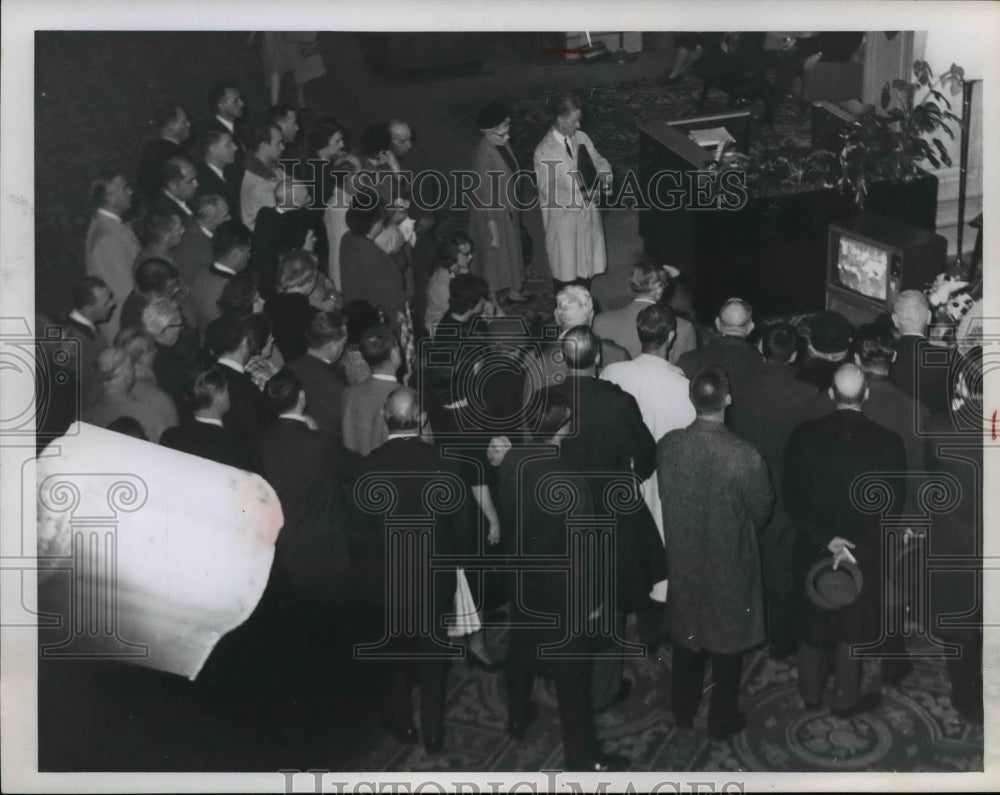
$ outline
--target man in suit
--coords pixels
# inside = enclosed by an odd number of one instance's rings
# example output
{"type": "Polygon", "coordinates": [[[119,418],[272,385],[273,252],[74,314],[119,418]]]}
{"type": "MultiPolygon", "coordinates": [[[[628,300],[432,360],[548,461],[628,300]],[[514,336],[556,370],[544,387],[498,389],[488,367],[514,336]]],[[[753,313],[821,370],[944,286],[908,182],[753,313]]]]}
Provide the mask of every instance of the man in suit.
{"type": "Polygon", "coordinates": [[[585,578],[596,564],[593,545],[571,543],[570,508],[557,509],[543,494],[573,493],[572,509],[578,516],[597,513],[592,487],[566,456],[563,447],[571,431],[571,407],[562,395],[552,394],[533,427],[536,443],[509,450],[500,464],[497,505],[503,526],[518,536],[514,548],[535,564],[545,556],[554,558],[559,566],[574,547],[584,554],[574,557],[568,578],[561,578],[533,568],[519,572],[520,597],[512,601],[512,622],[505,675],[508,711],[507,733],[517,741],[523,741],[538,710],[530,699],[536,675],[547,674],[554,679],[566,770],[608,772],[627,768],[628,759],[603,753],[596,733],[591,685],[592,649],[584,632],[573,629],[594,616],[600,606],[593,588],[588,587],[585,578]],[[539,624],[538,614],[557,616],[554,623],[539,624]],[[541,652],[544,647],[558,646],[558,655],[546,657],[541,652]]]}
{"type": "Polygon", "coordinates": [[[401,353],[396,335],[388,326],[376,326],[367,330],[361,338],[359,346],[361,354],[371,371],[371,375],[361,383],[349,385],[343,392],[343,441],[347,448],[365,456],[378,447],[388,438],[388,430],[381,408],[390,394],[400,387],[396,375],[402,363],[401,353]]]}
{"type": "Polygon", "coordinates": [[[275,290],[279,259],[293,249],[304,249],[315,254],[320,270],[325,271],[328,248],[322,214],[309,208],[311,200],[308,186],[288,176],[277,183],[275,190],[275,205],[262,207],[258,212],[254,228],[251,265],[261,277],[261,286],[266,292],[275,290]]]}
{"type": "MultiPolygon", "coordinates": [[[[678,274],[675,270],[672,275],[666,266],[658,266],[646,261],[641,261],[633,265],[629,281],[631,290],[635,296],[631,303],[619,309],[603,311],[597,314],[593,323],[594,330],[602,339],[611,340],[626,350],[632,358],[639,356],[642,347],[636,332],[636,317],[646,307],[660,302],[671,278],[678,274]]],[[[692,321],[675,314],[677,328],[675,339],[669,351],[668,360],[671,364],[676,364],[684,353],[697,348],[697,336],[692,321]]]]}
{"type": "MultiPolygon", "coordinates": [[[[539,395],[543,408],[553,392],[561,395],[572,409],[571,434],[563,440],[562,449],[566,459],[591,480],[598,512],[615,518],[616,565],[612,591],[604,608],[605,619],[613,625],[613,637],[607,639],[613,649],[624,639],[625,613],[648,608],[648,595],[654,584],[667,578],[663,547],[652,516],[643,502],[637,510],[623,511],[607,503],[615,483],[626,481],[629,488],[636,488],[654,472],[656,443],[646,426],[635,398],[614,384],[595,377],[600,341],[588,326],[578,326],[566,332],[564,342],[568,376],[562,383],[547,388],[539,395]]],[[[623,677],[623,655],[607,653],[595,661],[592,674],[594,708],[598,710],[606,709],[628,697],[632,682],[623,677]]]]}
{"type": "MultiPolygon", "coordinates": [[[[113,294],[123,298],[131,292],[133,285],[133,263],[140,250],[140,244],[131,227],[121,219],[132,205],[132,190],[123,174],[108,171],[100,174],[91,185],[91,197],[96,209],[87,232],[85,247],[86,274],[101,278],[113,294]]],[[[118,308],[103,325],[100,332],[107,344],[111,343],[121,326],[118,308]]]]}
{"type": "Polygon", "coordinates": [[[672,709],[678,728],[691,728],[702,696],[705,661],[711,658],[714,679],[708,718],[709,737],[721,741],[743,730],[746,721],[737,704],[744,652],[764,640],[764,610],[757,534],[770,515],[774,494],[764,461],[757,450],[725,427],[725,410],[732,401],[725,371],[711,364],[692,375],[689,391],[698,416],[692,425],[665,434],[656,449],[657,475],[662,493],[670,495],[663,503],[663,524],[670,581],[669,622],[674,643],[671,694],[672,709]]]}
{"type": "Polygon", "coordinates": [[[185,109],[176,102],[168,102],[155,107],[153,114],[152,123],[158,133],[157,138],[148,142],[141,153],[137,170],[137,185],[147,199],[152,199],[161,187],[162,166],[171,158],[184,156],[185,152],[184,146],[190,137],[191,125],[185,109]]]}
{"type": "MultiPolygon", "coordinates": [[[[642,350],[632,361],[611,364],[601,372],[601,379],[616,384],[635,398],[644,422],[655,442],[668,432],[689,426],[697,414],[688,394],[688,380],[680,369],[667,360],[676,336],[676,318],[670,307],[648,304],[639,313],[636,319],[637,334],[642,350]]],[[[663,581],[655,584],[650,594],[651,601],[646,610],[637,612],[637,621],[643,640],[654,647],[663,639],[663,608],[667,595],[667,583],[663,581]]],[[[662,509],[658,482],[654,471],[642,484],[643,497],[663,540],[662,509]]]]}
{"type": "Polygon", "coordinates": [[[193,203],[194,214],[185,221],[181,241],[172,253],[174,263],[179,272],[182,285],[189,290],[193,287],[196,277],[213,263],[214,257],[212,242],[215,229],[221,224],[230,220],[230,212],[227,202],[221,195],[200,195],[193,203]]]}
{"type": "Polygon", "coordinates": [[[455,569],[439,568],[431,574],[431,557],[470,554],[472,501],[456,461],[445,458],[438,448],[420,437],[426,418],[415,390],[399,386],[379,407],[389,431],[388,437],[361,465],[354,497],[357,519],[371,555],[381,564],[375,568],[392,578],[378,590],[384,603],[386,650],[398,658],[386,660],[385,718],[392,733],[404,743],[418,740],[410,704],[410,670],[415,667],[420,693],[421,733],[426,752],[434,754],[443,748],[448,645],[442,617],[452,609],[457,581],[455,569]],[[387,508],[369,504],[367,496],[377,488],[392,490],[392,516],[427,516],[429,502],[425,498],[432,490],[445,489],[450,495],[446,505],[436,505],[430,518],[431,526],[409,523],[398,529],[387,527],[387,508]],[[388,557],[395,549],[414,549],[416,554],[388,557]],[[426,545],[419,537],[429,532],[426,545]]]}
{"type": "Polygon", "coordinates": [[[949,366],[921,366],[922,351],[929,347],[926,341],[927,332],[932,316],[926,296],[920,290],[908,290],[900,293],[892,307],[892,320],[900,335],[896,345],[897,356],[890,369],[890,379],[908,394],[919,400],[934,414],[944,414],[949,410],[952,395],[948,383],[949,366]]]}
{"type": "Polygon", "coordinates": [[[194,215],[189,203],[194,197],[198,188],[197,172],[194,165],[185,157],[172,157],[164,164],[161,175],[161,188],[150,201],[150,210],[162,213],[179,215],[183,221],[194,215]]]}
{"type": "MultiPolygon", "coordinates": [[[[807,709],[820,710],[828,674],[832,666],[835,683],[830,712],[843,719],[876,708],[881,701],[880,693],[861,694],[861,659],[853,657],[851,645],[873,643],[881,638],[884,579],[882,514],[859,510],[855,497],[857,479],[876,473],[904,473],[906,465],[905,452],[900,436],[865,417],[861,410],[869,395],[866,376],[855,364],[843,364],[834,375],[831,395],[836,407],[832,414],[800,424],[791,434],[785,459],[783,486],[785,505],[795,527],[794,565],[799,607],[799,692],[807,709]],[[857,563],[864,581],[856,600],[840,608],[822,608],[805,595],[805,579],[812,566],[832,553],[834,564],[857,563]]],[[[906,481],[897,474],[880,478],[888,496],[883,515],[897,512],[902,504],[906,481]]]]}
{"type": "Polygon", "coordinates": [[[290,104],[277,104],[270,107],[265,114],[264,123],[268,126],[276,126],[281,132],[283,146],[292,147],[296,144],[300,130],[299,112],[290,104]]]}
{"type": "Polygon", "coordinates": [[[251,472],[262,473],[258,453],[245,437],[224,427],[222,417],[229,411],[230,405],[227,376],[220,367],[194,370],[185,382],[182,393],[182,401],[190,413],[180,424],[163,432],[160,445],[251,472]]]}
{"type": "Polygon", "coordinates": [[[160,299],[149,303],[142,312],[142,328],[156,343],[157,348],[152,367],[158,386],[174,400],[178,401],[185,381],[193,365],[193,358],[185,347],[178,344],[185,325],[179,306],[173,301],[168,299],[160,299]]]}
{"type": "Polygon", "coordinates": [[[342,369],[336,366],[342,355],[347,343],[346,325],[343,315],[338,311],[331,312],[321,311],[314,315],[306,332],[307,354],[287,364],[288,368],[301,380],[306,397],[309,413],[320,429],[333,435],[338,439],[343,439],[344,392],[347,387],[347,381],[342,369]]]}
{"type": "Polygon", "coordinates": [[[307,413],[308,400],[301,382],[291,370],[283,369],[270,379],[265,386],[265,397],[271,413],[278,420],[261,433],[260,446],[264,475],[279,496],[287,524],[299,516],[307,507],[318,490],[332,478],[340,482],[351,480],[356,473],[360,458],[346,450],[335,436],[316,427],[311,414],[307,413]]]}
{"type": "Polygon", "coordinates": [[[926,467],[932,477],[940,473],[954,478],[959,488],[958,503],[949,513],[932,515],[928,551],[931,556],[961,559],[965,565],[960,569],[937,573],[924,580],[930,587],[931,634],[945,642],[959,646],[959,655],[946,660],[951,689],[951,705],[966,722],[983,725],[983,603],[982,578],[984,481],[983,458],[983,354],[980,346],[966,352],[957,362],[956,406],[945,413],[933,415],[929,421],[926,442],[926,467]]]}
{"type": "MultiPolygon", "coordinates": [[[[77,390],[83,405],[93,401],[99,393],[99,383],[95,376],[95,365],[98,355],[108,346],[99,330],[100,326],[108,321],[115,309],[114,296],[105,283],[99,277],[88,276],[79,278],[72,286],[72,308],[60,324],[62,340],[74,342],[58,347],[68,354],[69,369],[72,373],[77,389],[62,392],[72,398],[72,404],[60,408],[65,409],[57,413],[64,417],[66,426],[79,417],[80,407],[74,394],[77,390]]],[[[54,386],[49,386],[48,390],[55,394],[54,386]]],[[[42,397],[41,389],[38,397],[42,397]]]]}
{"type": "Polygon", "coordinates": [[[242,140],[242,131],[240,122],[244,114],[245,104],[238,87],[234,83],[224,82],[213,86],[209,93],[209,105],[212,113],[205,121],[200,134],[216,131],[223,131],[229,133],[237,147],[233,162],[227,168],[229,172],[227,178],[236,185],[241,185],[245,156],[242,140]]]}
{"type": "Polygon", "coordinates": [[[760,352],[746,339],[754,328],[751,306],[740,298],[731,298],[723,304],[715,321],[715,326],[720,336],[709,341],[701,347],[688,352],[678,359],[678,365],[689,379],[698,371],[709,365],[721,367],[727,374],[734,402],[740,402],[743,386],[759,377],[763,363],[760,352]]]}
{"type": "Polygon", "coordinates": [[[245,369],[246,363],[250,357],[250,343],[247,330],[240,321],[222,315],[209,323],[205,329],[204,336],[205,346],[225,375],[229,387],[230,409],[221,417],[227,429],[254,440],[267,423],[268,410],[262,395],[245,369]]]}
{"type": "Polygon", "coordinates": [[[214,257],[212,264],[196,276],[192,290],[192,300],[197,326],[203,330],[222,313],[217,304],[227,283],[233,279],[246,268],[250,256],[251,240],[251,233],[245,226],[235,221],[227,221],[215,228],[212,239],[212,246],[214,257]]]}
{"type": "Polygon", "coordinates": [[[248,133],[247,142],[249,150],[240,191],[240,204],[243,223],[253,231],[258,213],[263,206],[274,207],[276,202],[275,197],[275,188],[285,173],[278,162],[285,147],[281,129],[275,124],[267,124],[254,126],[248,133]]]}
{"type": "Polygon", "coordinates": [[[150,258],[139,264],[135,271],[135,287],[126,298],[121,311],[121,329],[142,327],[142,313],[152,301],[163,299],[175,299],[181,290],[178,271],[171,263],[159,258],[150,258]]]}
{"type": "Polygon", "coordinates": [[[800,423],[817,415],[816,392],[812,386],[797,379],[794,364],[797,357],[798,334],[793,327],[785,323],[774,323],[764,330],[760,344],[765,363],[758,377],[746,384],[740,400],[729,407],[728,425],[737,435],[749,442],[760,452],[767,466],[776,497],[774,511],[759,535],[765,600],[765,621],[770,654],[781,659],[795,650],[792,561],[794,530],[785,508],[781,487],[787,443],[793,429],[800,423]]]}
{"type": "Polygon", "coordinates": [[[231,216],[238,219],[242,217],[240,207],[242,176],[240,182],[236,182],[231,167],[234,161],[237,147],[232,134],[218,130],[205,132],[200,141],[200,151],[201,159],[197,161],[198,195],[220,195],[226,200],[231,216]]]}

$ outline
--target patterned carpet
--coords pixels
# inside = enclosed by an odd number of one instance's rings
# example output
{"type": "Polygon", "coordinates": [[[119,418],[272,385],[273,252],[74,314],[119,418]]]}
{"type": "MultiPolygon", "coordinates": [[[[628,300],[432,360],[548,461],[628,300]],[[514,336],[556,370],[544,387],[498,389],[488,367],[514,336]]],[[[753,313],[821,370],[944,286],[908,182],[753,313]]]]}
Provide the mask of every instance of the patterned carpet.
{"type": "MultiPolygon", "coordinates": [[[[740,702],[748,721],[748,730],[725,742],[711,741],[706,732],[707,697],[691,730],[677,730],[669,711],[670,651],[661,651],[656,657],[628,660],[625,671],[635,684],[628,700],[598,716],[597,731],[606,750],[628,756],[635,771],[783,772],[844,771],[978,771],[983,769],[983,729],[961,721],[950,705],[944,661],[920,659],[900,686],[883,688],[883,702],[876,711],[849,719],[834,718],[827,710],[805,713],[798,696],[795,657],[778,662],[759,650],[746,656],[740,702]]],[[[455,664],[449,675],[445,751],[429,757],[420,745],[404,747],[390,737],[382,736],[343,769],[379,771],[527,771],[560,768],[563,763],[554,689],[550,681],[536,681],[535,699],[539,704],[538,718],[521,744],[513,741],[504,732],[506,713],[503,676],[455,664]]],[[[866,666],[866,689],[875,689],[876,665],[866,666]]]]}

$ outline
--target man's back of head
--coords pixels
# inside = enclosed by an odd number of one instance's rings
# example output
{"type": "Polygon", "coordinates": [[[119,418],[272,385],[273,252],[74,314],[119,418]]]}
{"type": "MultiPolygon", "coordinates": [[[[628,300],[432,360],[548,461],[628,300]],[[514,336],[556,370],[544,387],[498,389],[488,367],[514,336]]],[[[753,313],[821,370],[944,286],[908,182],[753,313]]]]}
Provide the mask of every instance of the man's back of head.
{"type": "Polygon", "coordinates": [[[669,281],[667,271],[663,267],[647,261],[641,261],[634,264],[630,274],[629,283],[631,291],[638,296],[649,296],[656,300],[660,298],[669,281]]]}
{"type": "Polygon", "coordinates": [[[567,367],[572,371],[584,373],[593,369],[596,365],[600,356],[601,343],[599,339],[589,326],[579,325],[568,330],[563,337],[562,341],[567,367]]]}
{"type": "Polygon", "coordinates": [[[843,364],[834,373],[833,384],[830,390],[830,395],[836,404],[838,408],[846,408],[860,411],[862,406],[868,397],[867,379],[864,372],[857,366],[853,364],[843,364]]]}
{"type": "Polygon", "coordinates": [[[360,341],[359,349],[363,359],[375,373],[394,374],[399,365],[398,356],[398,342],[394,333],[388,326],[380,325],[368,329],[363,335],[360,341]]]}
{"type": "Polygon", "coordinates": [[[855,363],[867,374],[882,375],[887,375],[896,356],[895,343],[892,333],[879,324],[869,323],[858,329],[854,336],[855,363]]]}
{"type": "Polygon", "coordinates": [[[636,329],[643,353],[665,356],[676,330],[676,318],[672,309],[654,304],[646,307],[638,315],[636,319],[636,329]]]}
{"type": "Polygon", "coordinates": [[[748,303],[738,298],[730,298],[723,304],[716,319],[716,328],[721,335],[733,337],[746,338],[754,328],[752,317],[752,309],[748,303]]]}
{"type": "Polygon", "coordinates": [[[556,297],[556,307],[554,313],[556,323],[560,330],[564,332],[576,326],[585,325],[589,326],[593,322],[594,310],[593,300],[589,291],[584,287],[577,285],[570,285],[560,290],[556,297]]]}
{"type": "Polygon", "coordinates": [[[303,386],[297,375],[287,368],[283,368],[268,380],[264,389],[264,397],[273,415],[275,416],[294,411],[298,406],[300,397],[303,392],[303,386]]]}
{"type": "Polygon", "coordinates": [[[387,399],[383,407],[384,416],[390,433],[420,430],[423,416],[420,407],[420,402],[416,391],[408,387],[400,387],[392,392],[387,399]]]}
{"type": "Polygon", "coordinates": [[[924,293],[918,290],[906,290],[899,294],[893,304],[892,313],[893,322],[902,334],[910,334],[925,336],[931,317],[931,312],[928,301],[924,293]]]}
{"type": "Polygon", "coordinates": [[[218,359],[223,357],[232,358],[247,344],[247,334],[245,326],[239,321],[233,318],[222,316],[211,321],[205,329],[204,338],[205,346],[212,355],[218,359]]]}
{"type": "Polygon", "coordinates": [[[723,423],[725,410],[731,403],[729,378],[726,372],[721,368],[715,365],[707,365],[694,374],[689,382],[689,397],[699,418],[716,420],[723,423]]]}
{"type": "Polygon", "coordinates": [[[197,369],[190,373],[185,381],[180,395],[182,404],[186,406],[195,416],[204,416],[219,419],[229,409],[228,384],[225,374],[220,367],[214,367],[197,369]]]}
{"type": "Polygon", "coordinates": [[[770,362],[789,363],[794,362],[798,351],[799,337],[794,327],[787,323],[779,322],[767,327],[761,338],[761,351],[765,360],[770,362]]]}

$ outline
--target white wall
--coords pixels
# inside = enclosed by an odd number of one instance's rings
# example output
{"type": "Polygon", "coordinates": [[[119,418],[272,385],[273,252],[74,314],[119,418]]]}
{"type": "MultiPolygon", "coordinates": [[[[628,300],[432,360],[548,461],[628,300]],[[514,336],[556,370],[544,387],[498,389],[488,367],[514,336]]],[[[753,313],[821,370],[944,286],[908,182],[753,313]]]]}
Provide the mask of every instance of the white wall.
{"type": "MultiPolygon", "coordinates": [[[[950,68],[953,63],[964,69],[968,80],[982,78],[985,61],[982,40],[970,34],[968,28],[937,28],[932,30],[914,33],[913,59],[927,61],[936,77],[950,68]]],[[[975,231],[967,223],[982,211],[983,181],[983,81],[979,79],[973,87],[972,113],[969,128],[969,155],[967,175],[965,218],[966,224],[963,240],[963,251],[971,251],[975,242],[975,231]]],[[[956,254],[959,182],[960,145],[961,135],[956,125],[951,125],[956,136],[953,141],[944,134],[940,136],[946,146],[953,161],[953,167],[944,166],[935,172],[939,179],[938,232],[949,239],[949,254],[956,254]]],[[[962,94],[951,95],[949,91],[941,89],[952,105],[951,111],[961,118],[962,112],[962,94]]],[[[930,164],[924,164],[928,170],[935,171],[930,164]]]]}

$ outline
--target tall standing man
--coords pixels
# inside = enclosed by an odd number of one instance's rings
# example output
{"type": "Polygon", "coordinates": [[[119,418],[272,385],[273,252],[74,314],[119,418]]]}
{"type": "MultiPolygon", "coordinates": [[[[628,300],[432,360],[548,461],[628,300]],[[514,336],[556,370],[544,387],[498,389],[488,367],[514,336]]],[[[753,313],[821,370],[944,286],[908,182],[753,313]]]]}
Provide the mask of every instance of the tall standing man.
{"type": "Polygon", "coordinates": [[[554,121],[553,126],[534,150],[534,159],[548,258],[556,293],[570,283],[580,284],[589,290],[592,278],[606,271],[606,251],[602,223],[596,203],[598,190],[610,185],[612,174],[610,163],[598,153],[589,136],[580,130],[582,111],[580,104],[569,93],[555,96],[550,106],[554,121]]]}

